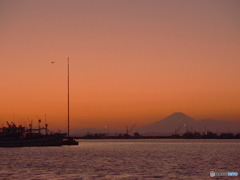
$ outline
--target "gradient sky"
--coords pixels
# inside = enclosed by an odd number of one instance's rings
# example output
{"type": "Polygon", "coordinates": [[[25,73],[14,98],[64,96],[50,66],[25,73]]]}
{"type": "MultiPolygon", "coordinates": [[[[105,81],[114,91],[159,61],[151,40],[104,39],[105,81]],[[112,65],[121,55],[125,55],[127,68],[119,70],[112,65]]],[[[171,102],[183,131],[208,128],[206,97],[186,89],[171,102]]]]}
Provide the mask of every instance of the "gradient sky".
{"type": "Polygon", "coordinates": [[[31,1],[27,0],[0,0],[0,117],[1,123],[8,121],[27,124],[31,118],[37,123],[37,116],[43,119],[46,112],[48,122],[52,128],[66,129],[67,109],[67,57],[70,57],[70,90],[71,128],[85,128],[89,127],[102,128],[106,125],[113,129],[121,129],[134,124],[140,127],[161,119],[174,112],[183,112],[192,117],[198,119],[211,118],[219,120],[235,120],[240,121],[240,0],[234,0],[180,0],[115,0],[72,1],[52,0],[31,1]],[[56,61],[52,65],[51,61],[56,61]]]}

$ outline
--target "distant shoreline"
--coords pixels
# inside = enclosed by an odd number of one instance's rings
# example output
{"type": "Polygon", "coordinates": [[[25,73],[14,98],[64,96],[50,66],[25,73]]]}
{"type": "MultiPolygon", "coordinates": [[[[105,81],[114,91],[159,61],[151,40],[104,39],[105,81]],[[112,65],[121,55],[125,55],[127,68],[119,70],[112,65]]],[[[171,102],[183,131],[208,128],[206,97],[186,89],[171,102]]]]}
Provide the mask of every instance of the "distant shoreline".
{"type": "Polygon", "coordinates": [[[169,136],[143,136],[137,137],[131,136],[127,137],[121,136],[123,137],[115,136],[98,137],[96,136],[86,136],[72,137],[75,139],[240,139],[240,134],[232,135],[234,134],[227,134],[223,135],[223,134],[219,136],[206,137],[208,136],[197,137],[191,136],[173,136],[175,135],[169,136]]]}

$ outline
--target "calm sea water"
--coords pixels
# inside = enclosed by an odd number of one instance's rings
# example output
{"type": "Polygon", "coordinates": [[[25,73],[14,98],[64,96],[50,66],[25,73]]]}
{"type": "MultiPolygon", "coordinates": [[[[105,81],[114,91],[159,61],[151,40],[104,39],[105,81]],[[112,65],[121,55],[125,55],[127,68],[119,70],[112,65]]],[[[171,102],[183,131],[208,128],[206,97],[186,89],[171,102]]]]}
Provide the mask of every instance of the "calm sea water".
{"type": "MultiPolygon", "coordinates": [[[[87,179],[120,179],[124,180],[147,179],[216,179],[209,176],[210,171],[223,172],[238,172],[240,175],[240,140],[183,140],[179,139],[173,140],[160,139],[156,140],[80,140],[78,146],[48,147],[35,147],[13,148],[0,148],[0,179],[87,179]]],[[[230,178],[239,180],[240,176],[230,178]]],[[[229,179],[230,177],[219,178],[222,179],[229,179]]]]}

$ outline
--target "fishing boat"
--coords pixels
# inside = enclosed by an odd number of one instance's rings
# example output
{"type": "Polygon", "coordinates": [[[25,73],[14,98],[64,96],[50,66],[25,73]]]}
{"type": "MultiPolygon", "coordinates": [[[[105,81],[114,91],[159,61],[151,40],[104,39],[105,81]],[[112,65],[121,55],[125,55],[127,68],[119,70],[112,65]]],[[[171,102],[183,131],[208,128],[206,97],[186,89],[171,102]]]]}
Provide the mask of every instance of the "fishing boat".
{"type": "Polygon", "coordinates": [[[0,128],[0,147],[18,147],[39,146],[61,146],[66,135],[66,133],[53,133],[49,132],[48,128],[48,124],[45,124],[45,127],[40,127],[40,124],[41,120],[39,120],[39,127],[35,129],[32,128],[32,122],[29,126],[29,128],[23,127],[22,125],[16,126],[16,124],[7,122],[8,127],[4,127],[0,128]],[[42,131],[46,131],[43,134],[42,131]]]}

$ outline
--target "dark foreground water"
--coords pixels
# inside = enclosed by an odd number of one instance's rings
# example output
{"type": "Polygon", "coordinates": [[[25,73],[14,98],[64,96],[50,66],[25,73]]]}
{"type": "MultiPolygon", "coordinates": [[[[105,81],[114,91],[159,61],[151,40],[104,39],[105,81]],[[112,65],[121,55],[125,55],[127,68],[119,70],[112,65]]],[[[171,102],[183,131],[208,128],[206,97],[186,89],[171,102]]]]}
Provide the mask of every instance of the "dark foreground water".
{"type": "MultiPolygon", "coordinates": [[[[209,176],[210,171],[221,172],[238,172],[240,175],[240,140],[183,140],[179,139],[173,140],[160,139],[158,140],[80,140],[78,146],[48,147],[35,147],[13,148],[0,148],[0,179],[87,179],[120,179],[124,180],[145,179],[216,179],[216,177],[213,178],[209,176]]],[[[239,177],[224,177],[219,179],[239,179],[239,177]]]]}

